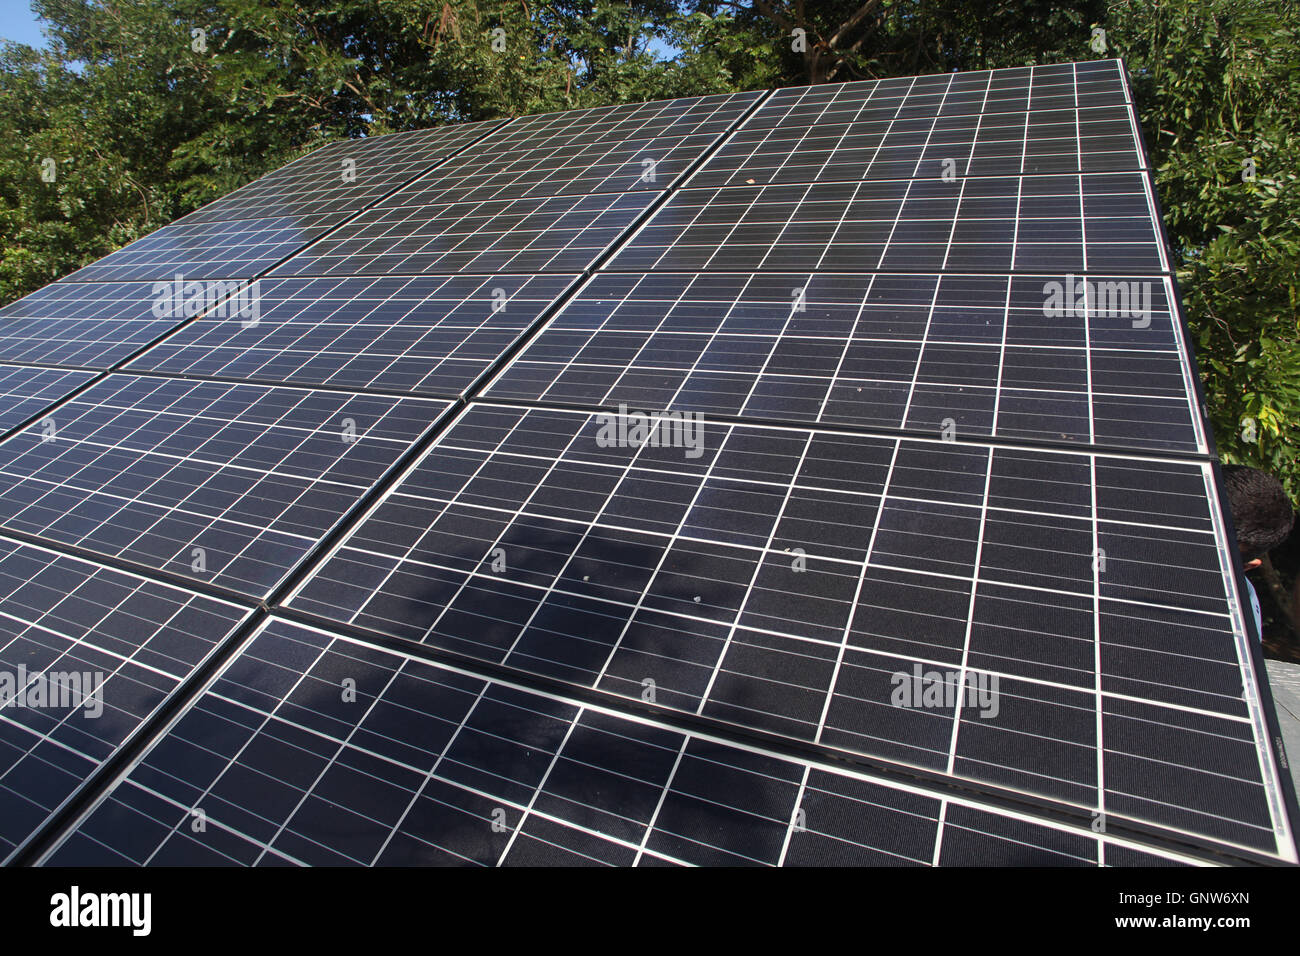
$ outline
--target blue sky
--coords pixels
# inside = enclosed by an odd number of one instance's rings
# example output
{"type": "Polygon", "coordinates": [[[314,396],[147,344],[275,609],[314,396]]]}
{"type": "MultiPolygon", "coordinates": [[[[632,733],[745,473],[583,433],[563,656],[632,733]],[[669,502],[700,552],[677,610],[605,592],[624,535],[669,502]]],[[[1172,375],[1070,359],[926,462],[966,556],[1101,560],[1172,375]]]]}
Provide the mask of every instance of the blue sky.
{"type": "Polygon", "coordinates": [[[32,13],[28,0],[0,0],[0,38],[35,46],[43,46],[45,42],[34,14],[32,13]]]}

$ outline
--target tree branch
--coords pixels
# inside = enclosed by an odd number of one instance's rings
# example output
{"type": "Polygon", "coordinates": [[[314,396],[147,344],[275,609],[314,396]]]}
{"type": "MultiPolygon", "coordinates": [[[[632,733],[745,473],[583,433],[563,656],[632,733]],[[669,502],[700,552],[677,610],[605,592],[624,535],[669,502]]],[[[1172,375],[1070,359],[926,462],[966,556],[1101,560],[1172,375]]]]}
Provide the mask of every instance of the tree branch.
{"type": "Polygon", "coordinates": [[[779,12],[769,3],[764,0],[754,0],[754,4],[757,9],[774,22],[782,29],[793,32],[795,26],[783,13],[779,12]]]}
{"type": "Polygon", "coordinates": [[[846,33],[856,28],[879,4],[879,0],[872,0],[860,8],[846,21],[836,31],[827,42],[830,47],[834,48],[846,33]]]}

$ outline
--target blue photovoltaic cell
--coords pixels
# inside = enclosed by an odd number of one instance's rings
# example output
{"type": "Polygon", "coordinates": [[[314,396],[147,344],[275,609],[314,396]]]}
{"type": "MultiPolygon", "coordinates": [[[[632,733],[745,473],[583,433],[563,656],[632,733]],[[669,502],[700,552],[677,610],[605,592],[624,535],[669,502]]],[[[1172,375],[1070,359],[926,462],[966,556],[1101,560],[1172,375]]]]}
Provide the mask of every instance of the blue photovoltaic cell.
{"type": "Polygon", "coordinates": [[[0,429],[8,429],[22,424],[67,396],[93,378],[93,373],[70,370],[47,369],[0,364],[0,429]]]}
{"type": "Polygon", "coordinates": [[[241,305],[247,295],[242,282],[194,285],[182,281],[179,294],[174,294],[174,277],[164,282],[54,282],[0,310],[0,359],[107,370],[204,309],[234,295],[241,305]]]}
{"type": "Polygon", "coordinates": [[[171,280],[176,273],[190,280],[250,278],[260,274],[374,202],[495,127],[492,122],[451,129],[436,129],[387,137],[335,143],[253,183],[73,273],[67,281],[171,280]]]}
{"type": "Polygon", "coordinates": [[[346,226],[274,269],[272,276],[345,276],[408,275],[428,273],[576,272],[590,266],[652,202],[652,193],[606,193],[588,195],[423,205],[394,205],[368,210],[346,226]]]}
{"type": "Polygon", "coordinates": [[[1243,683],[1245,639],[1232,608],[1214,514],[1204,496],[1209,466],[748,425],[707,424],[687,447],[616,446],[616,415],[472,405],[293,594],[288,606],[332,621],[634,700],[652,686],[658,704],[742,728],[755,728],[867,758],[882,759],[1262,851],[1278,852],[1270,793],[1277,781],[1259,765],[1258,712],[1243,683]],[[926,687],[936,673],[996,690],[997,706],[939,699],[932,706],[899,702],[898,687],[926,687]]]}
{"type": "Polygon", "coordinates": [[[328,231],[333,219],[326,213],[310,216],[288,216],[221,221],[177,222],[131,243],[114,253],[71,274],[65,282],[166,280],[180,274],[187,280],[236,279],[256,276],[328,231]]]}
{"type": "Polygon", "coordinates": [[[1079,825],[1064,827],[886,784],[853,771],[781,757],[527,691],[274,619],[46,861],[53,865],[787,865],[1096,865],[1129,853],[1149,863],[1179,863],[1177,856],[1147,855],[1079,825]],[[356,700],[340,702],[339,681],[356,680],[356,700]],[[197,806],[207,824],[200,833],[188,825],[197,806]]]}
{"type": "Polygon", "coordinates": [[[260,280],[256,322],[241,316],[204,316],[129,364],[130,371],[162,371],[215,378],[392,390],[457,398],[557,300],[576,276],[461,276],[301,278],[260,280]]]}
{"type": "Polygon", "coordinates": [[[1136,173],[1094,173],[1081,176],[998,177],[963,179],[957,186],[940,178],[695,189],[687,187],[676,193],[604,267],[609,270],[741,271],[745,270],[910,271],[1004,272],[1014,270],[1148,275],[1165,271],[1156,225],[1147,204],[1143,177],[1136,173]]]}
{"type": "Polygon", "coordinates": [[[0,711],[0,857],[10,857],[87,779],[233,631],[248,611],[231,604],[155,581],[0,537],[0,694],[7,703],[0,711]]]}
{"type": "Polygon", "coordinates": [[[445,402],[296,389],[113,375],[61,407],[53,417],[53,434],[35,424],[0,445],[0,526],[131,562],[145,571],[155,568],[263,598],[378,480],[447,407],[445,402]]]}
{"type": "Polygon", "coordinates": [[[798,421],[937,433],[947,420],[964,435],[1198,452],[1205,449],[1182,356],[1181,328],[1171,317],[1169,280],[1095,276],[1088,280],[1064,275],[1012,275],[781,273],[766,274],[600,273],[573,298],[487,388],[488,397],[592,408],[668,409],[759,420],[798,421]],[[1123,315],[1099,309],[1097,291],[1123,299],[1123,315]]]}
{"type": "Polygon", "coordinates": [[[407,275],[427,273],[573,272],[588,268],[690,164],[704,154],[759,96],[751,93],[612,107],[523,118],[498,130],[474,148],[417,180],[275,270],[275,275],[407,275]]]}
{"type": "Polygon", "coordinates": [[[501,125],[501,121],[488,121],[334,142],[207,205],[184,218],[185,223],[261,218],[269,214],[289,216],[332,214],[340,220],[379,199],[393,189],[423,173],[429,167],[501,125]]]}
{"type": "Polygon", "coordinates": [[[553,113],[519,118],[472,150],[466,152],[381,205],[405,205],[590,194],[606,192],[663,191],[760,97],[759,93],[740,93],[553,113]]]}
{"type": "Polygon", "coordinates": [[[954,177],[1118,171],[1142,168],[1118,60],[1100,61],[778,89],[709,159],[691,181],[698,186],[849,181],[942,176],[946,170],[954,177]]]}

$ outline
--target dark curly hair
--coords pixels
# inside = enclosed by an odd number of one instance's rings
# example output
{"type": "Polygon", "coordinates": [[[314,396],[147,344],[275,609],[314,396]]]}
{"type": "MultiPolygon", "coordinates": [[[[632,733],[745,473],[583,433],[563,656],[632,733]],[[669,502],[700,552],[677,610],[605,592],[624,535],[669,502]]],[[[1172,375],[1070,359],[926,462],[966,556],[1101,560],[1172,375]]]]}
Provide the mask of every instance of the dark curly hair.
{"type": "Polygon", "coordinates": [[[1237,541],[1244,561],[1248,562],[1262,557],[1290,536],[1294,518],[1292,505],[1280,481],[1266,473],[1246,466],[1225,465],[1222,469],[1237,541]]]}

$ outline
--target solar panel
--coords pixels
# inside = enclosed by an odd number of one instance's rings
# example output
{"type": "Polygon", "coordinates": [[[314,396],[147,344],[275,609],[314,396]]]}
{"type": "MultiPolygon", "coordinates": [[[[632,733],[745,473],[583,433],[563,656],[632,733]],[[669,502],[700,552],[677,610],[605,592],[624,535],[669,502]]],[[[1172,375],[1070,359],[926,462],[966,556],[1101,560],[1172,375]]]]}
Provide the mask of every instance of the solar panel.
{"type": "Polygon", "coordinates": [[[271,273],[272,277],[309,275],[382,276],[456,272],[473,273],[523,272],[561,273],[581,271],[593,263],[650,205],[654,196],[643,193],[608,193],[551,198],[379,207],[359,216],[356,221],[290,259],[271,273]]]}
{"type": "Polygon", "coordinates": [[[760,98],[760,93],[743,93],[578,110],[519,118],[478,148],[462,155],[408,188],[386,205],[421,205],[633,191],[658,191],[668,187],[760,98]]]}
{"type": "MultiPolygon", "coordinates": [[[[1165,277],[1137,289],[1138,307],[1069,320],[1044,313],[1044,287],[1068,288],[1085,280],[1062,275],[771,273],[659,273],[599,273],[578,293],[486,390],[487,397],[568,406],[670,410],[757,420],[790,421],[939,433],[946,421],[960,434],[1202,453],[1206,447],[1183,354],[1181,326],[1171,316],[1172,287],[1165,277]]],[[[1127,278],[1093,275],[1092,286],[1130,294],[1127,278]]]]}
{"type": "Polygon", "coordinates": [[[156,569],[255,597],[264,597],[448,407],[446,402],[224,383],[112,375],[53,412],[54,433],[35,424],[0,445],[0,528],[131,562],[145,572],[156,569]]]}
{"type": "Polygon", "coordinates": [[[498,121],[333,143],[73,273],[66,281],[95,281],[170,280],[178,273],[191,280],[254,278],[377,200],[500,125],[498,121]]]}
{"type": "Polygon", "coordinates": [[[329,213],[342,220],[427,170],[432,164],[452,154],[501,125],[501,120],[439,127],[417,131],[334,142],[189,214],[182,221],[190,223],[264,217],[269,212],[286,216],[313,216],[329,213]]]}
{"type": "Polygon", "coordinates": [[[575,272],[588,268],[650,206],[656,193],[664,191],[757,101],[758,94],[736,94],[545,115],[513,122],[476,149],[404,188],[333,235],[276,269],[273,275],[402,275],[443,272],[575,272]]]}
{"type": "MultiPolygon", "coordinates": [[[[62,282],[52,283],[0,310],[0,359],[107,370],[185,321],[184,282],[181,289],[181,308],[173,310],[169,292],[163,308],[161,292],[150,282],[62,282]]],[[[244,284],[231,282],[231,288],[221,293],[238,295],[244,284]]]]}
{"type": "Polygon", "coordinates": [[[948,162],[963,177],[1141,169],[1118,61],[1088,63],[846,83],[778,90],[704,165],[691,181],[699,186],[825,182],[941,176],[948,162]]]}
{"type": "Polygon", "coordinates": [[[330,146],[212,205],[0,314],[0,358],[109,371],[72,398],[92,373],[39,369],[0,447],[0,533],[19,547],[240,610],[64,790],[12,831],[15,861],[60,864],[1166,865],[1295,861],[1294,804],[1229,541],[1216,467],[1122,64],[1109,60],[607,107],[330,146]],[[255,280],[256,317],[216,307],[151,326],[137,292],[193,268],[193,278],[255,280]],[[346,158],[371,178],[363,193],[338,188],[346,158]]]}
{"type": "Polygon", "coordinates": [[[67,396],[93,378],[92,373],[75,371],[0,364],[0,429],[7,430],[21,425],[67,396]]]}
{"type": "Polygon", "coordinates": [[[729,743],[709,735],[678,732],[630,715],[555,698],[279,620],[270,622],[46,861],[53,865],[776,865],[1020,865],[1179,864],[1187,858],[1060,826],[1051,821],[902,787],[865,774],[729,743]],[[355,680],[355,701],[339,700],[343,679],[355,680]],[[201,809],[204,832],[190,826],[201,809]]]}
{"type": "Polygon", "coordinates": [[[605,447],[599,415],[476,405],[463,415],[286,603],[331,621],[636,700],[651,686],[657,703],[675,710],[980,783],[996,785],[1268,852],[1278,852],[1267,780],[1257,760],[1261,724],[1242,683],[1240,634],[1205,492],[1209,466],[744,425],[703,427],[694,460],[677,448],[605,447]],[[938,672],[999,689],[996,712],[899,707],[894,690],[938,672]]]}
{"type": "Polygon", "coordinates": [[[190,280],[252,278],[328,231],[333,220],[329,214],[307,217],[289,216],[189,223],[181,222],[166,226],[106,257],[77,270],[64,280],[72,282],[135,281],[163,281],[179,274],[190,280]]]}
{"type": "Polygon", "coordinates": [[[128,365],[131,371],[154,371],[226,379],[380,389],[456,398],[505,352],[576,279],[573,275],[355,277],[261,280],[257,322],[236,316],[205,315],[128,365]]]}
{"type": "Polygon", "coordinates": [[[1101,173],[1078,176],[993,177],[964,179],[956,186],[937,178],[680,190],[605,268],[633,271],[696,271],[781,270],[872,271],[876,270],[981,272],[1042,271],[1150,274],[1164,270],[1165,262],[1140,175],[1133,173],[1101,173]]]}
{"type": "Polygon", "coordinates": [[[229,603],[0,536],[0,700],[0,856],[7,858],[65,801],[81,788],[88,777],[124,744],[171,693],[230,636],[249,610],[229,603]]]}

